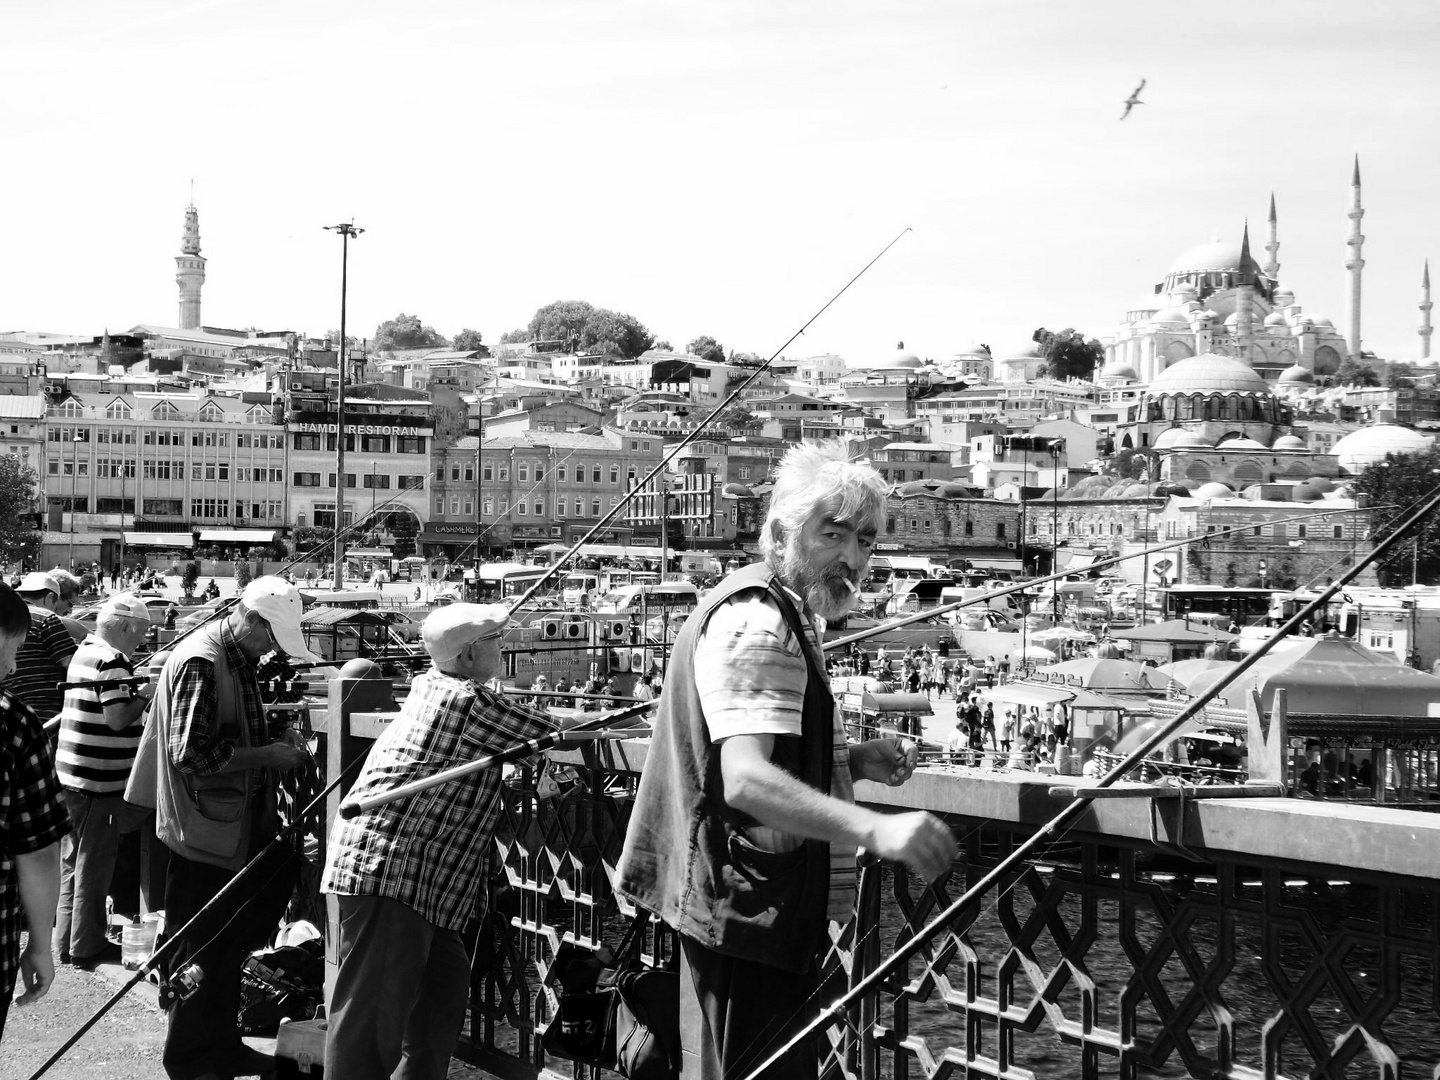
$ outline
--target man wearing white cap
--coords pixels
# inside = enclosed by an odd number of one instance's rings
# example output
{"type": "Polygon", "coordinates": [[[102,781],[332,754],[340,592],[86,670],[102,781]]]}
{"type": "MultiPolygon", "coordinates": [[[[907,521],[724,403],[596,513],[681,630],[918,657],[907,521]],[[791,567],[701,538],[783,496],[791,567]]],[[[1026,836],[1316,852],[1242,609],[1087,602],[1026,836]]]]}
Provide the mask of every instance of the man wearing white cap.
{"type": "Polygon", "coordinates": [[[144,641],[151,624],[145,604],[131,593],[110,596],[98,613],[95,631],[86,637],[70,662],[67,681],[97,684],[65,690],[56,762],[72,833],[62,844],[62,885],[54,942],[62,962],[73,961],[77,967],[90,968],[103,961],[119,963],[119,947],[106,939],[106,897],[114,871],[122,833],[136,829],[145,815],[123,801],[143,725],[139,722],[154,688],[149,683],[136,687],[124,682],[135,676],[129,655],[144,641]]]}
{"type": "Polygon", "coordinates": [[[53,573],[35,571],[25,574],[15,590],[30,608],[31,629],[17,655],[15,671],[5,680],[5,687],[23,699],[42,721],[48,721],[58,714],[63,705],[63,695],[55,686],[65,680],[69,662],[76,650],[76,642],[61,620],[74,606],[64,595],[62,584],[53,573]]]}
{"type": "MultiPolygon", "coordinates": [[[[179,642],[162,670],[126,797],[128,801],[156,809],[156,833],[171,851],[164,894],[168,926],[182,927],[248,862],[258,855],[276,834],[275,794],[278,775],[308,761],[308,754],[285,737],[272,740],[266,724],[261,688],[269,658],[282,654],[304,661],[312,661],[301,632],[302,597],[293,585],[271,575],[251,581],[229,613],[179,642]]],[[[269,939],[291,895],[295,874],[294,854],[284,848],[270,865],[258,866],[237,911],[228,907],[213,923],[182,939],[171,961],[171,971],[198,962],[205,974],[197,993],[171,1005],[163,1063],[171,1080],[190,1080],[253,1075],[273,1068],[273,1061],[243,1046],[238,1028],[241,966],[247,954],[269,939]]]]}
{"type": "MultiPolygon", "coordinates": [[[[322,891],[338,895],[338,972],[331,997],[325,1075],[353,1080],[384,1080],[394,1073],[410,1080],[439,1080],[445,1076],[466,1013],[471,963],[461,936],[467,921],[484,915],[487,852],[499,811],[501,772],[496,767],[337,821],[330,837],[322,891]]],[[[422,639],[435,667],[416,678],[399,715],[375,743],[350,797],[376,796],[545,733],[557,726],[549,716],[511,703],[484,685],[502,671],[500,640],[510,613],[505,606],[458,603],[434,610],[422,625],[422,639]]]]}

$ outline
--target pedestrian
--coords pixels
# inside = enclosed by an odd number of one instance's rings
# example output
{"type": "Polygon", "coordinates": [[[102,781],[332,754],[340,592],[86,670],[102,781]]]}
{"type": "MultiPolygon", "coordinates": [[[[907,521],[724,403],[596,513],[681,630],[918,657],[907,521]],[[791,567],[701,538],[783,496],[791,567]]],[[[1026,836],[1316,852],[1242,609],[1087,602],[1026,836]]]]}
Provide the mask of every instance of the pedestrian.
{"type": "Polygon", "coordinates": [[[1007,708],[1004,713],[999,725],[998,734],[1000,750],[1008,756],[1011,750],[1015,731],[1015,710],[1007,708]]]}
{"type": "Polygon", "coordinates": [[[96,630],[85,638],[68,665],[67,681],[74,683],[110,682],[109,687],[73,686],[63,694],[56,764],[72,832],[62,845],[62,878],[54,945],[61,961],[89,971],[101,962],[120,963],[120,947],[108,940],[106,901],[120,848],[120,836],[140,827],[148,813],[123,801],[143,725],[141,720],[154,688],[149,682],[135,687],[124,682],[135,675],[130,657],[144,642],[151,625],[146,605],[131,593],[117,593],[107,600],[97,615],[96,630]]]}
{"type": "MultiPolygon", "coordinates": [[[[413,1080],[439,1080],[446,1076],[468,1007],[472,960],[463,937],[467,923],[483,917],[490,845],[500,812],[500,770],[476,772],[436,789],[413,794],[338,821],[328,847],[321,889],[338,899],[337,970],[330,1005],[325,1056],[325,1074],[350,1080],[382,1080],[394,1074],[413,1080]]],[[[416,678],[398,717],[376,741],[349,798],[385,795],[403,784],[426,779],[443,768],[485,756],[542,735],[555,726],[548,714],[523,708],[484,686],[504,671],[499,642],[510,616],[507,606],[456,603],[428,614],[421,635],[434,667],[416,678]]]]}
{"type": "MultiPolygon", "coordinates": [[[[297,588],[271,575],[249,583],[227,615],[189,636],[170,656],[162,670],[125,796],[128,802],[156,809],[156,834],[170,851],[164,896],[167,925],[172,934],[192,919],[242,868],[256,859],[277,833],[275,797],[280,773],[292,771],[310,760],[299,736],[287,730],[272,739],[260,687],[294,677],[285,656],[314,662],[301,633],[302,598],[297,588]]],[[[251,951],[266,943],[289,902],[297,872],[295,852],[282,844],[253,868],[247,887],[224,903],[227,920],[180,938],[170,959],[171,972],[197,963],[205,974],[196,991],[170,1004],[163,1064],[171,1080],[250,1075],[273,1070],[273,1059],[242,1044],[238,1024],[242,964],[251,951]]]]}
{"type": "MultiPolygon", "coordinates": [[[[22,993],[13,1000],[23,1006],[45,997],[53,982],[55,972],[51,941],[60,876],[60,844],[71,830],[47,736],[35,712],[10,690],[0,690],[0,834],[3,838],[4,887],[0,889],[0,1042],[17,981],[22,993]],[[21,919],[30,930],[24,951],[20,947],[21,919]]],[[[30,624],[30,612],[25,602],[7,585],[0,584],[0,681],[10,675],[30,624]]]]}
{"type": "Polygon", "coordinates": [[[996,733],[996,724],[993,703],[987,700],[982,717],[982,726],[989,741],[991,749],[996,749],[997,744],[996,733]]]}
{"type": "Polygon", "coordinates": [[[996,659],[993,655],[988,655],[984,663],[984,672],[987,687],[994,687],[998,671],[998,665],[996,659]]]}
{"type": "Polygon", "coordinates": [[[5,680],[5,688],[16,694],[30,706],[43,723],[57,716],[63,706],[63,692],[56,687],[67,678],[68,665],[76,650],[76,641],[61,620],[74,606],[62,596],[61,586],[54,573],[35,571],[24,576],[16,591],[29,608],[29,631],[19,649],[14,670],[5,680]]]}
{"type": "MultiPolygon", "coordinates": [[[[778,467],[760,542],[765,560],[731,574],[705,598],[676,641],[616,875],[615,890],[676,928],[680,947],[680,1028],[687,1077],[740,1076],[760,1062],[760,1046],[779,1046],[803,1024],[819,987],[816,960],[832,918],[847,923],[853,914],[856,879],[850,856],[861,843],[880,858],[904,863],[930,883],[948,871],[957,848],[948,827],[927,812],[880,814],[853,803],[853,778],[900,785],[914,772],[918,748],[907,739],[885,738],[847,746],[823,673],[817,617],[832,622],[851,611],[885,512],[886,484],[871,466],[848,460],[843,446],[806,443],[788,451],[778,467]],[[779,858],[803,870],[782,876],[761,870],[779,858]]],[[[815,1076],[817,1061],[813,1043],[794,1048],[766,1071],[767,1080],[815,1076]]]]}

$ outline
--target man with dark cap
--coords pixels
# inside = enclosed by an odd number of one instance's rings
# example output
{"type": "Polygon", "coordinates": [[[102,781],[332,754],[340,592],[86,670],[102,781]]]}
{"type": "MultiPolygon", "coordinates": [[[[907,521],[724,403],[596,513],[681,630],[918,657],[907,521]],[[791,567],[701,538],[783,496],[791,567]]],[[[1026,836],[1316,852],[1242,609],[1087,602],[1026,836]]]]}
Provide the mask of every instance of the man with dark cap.
{"type": "MultiPolygon", "coordinates": [[[[472,964],[461,934],[467,922],[483,915],[488,850],[500,808],[500,770],[491,768],[338,820],[328,843],[322,890],[338,897],[338,970],[331,997],[325,1075],[353,1080],[385,1080],[395,1074],[410,1080],[444,1080],[465,1017],[472,964]]],[[[376,796],[543,734],[557,726],[550,716],[512,703],[485,686],[502,671],[500,640],[510,616],[506,606],[457,603],[431,611],[422,626],[422,641],[435,666],[416,678],[397,718],[376,741],[349,797],[376,796]]]]}
{"type": "Polygon", "coordinates": [[[56,688],[59,683],[66,680],[69,663],[76,651],[76,641],[61,620],[74,606],[63,594],[61,583],[54,574],[36,571],[25,575],[15,590],[30,609],[31,627],[17,656],[15,671],[5,681],[5,688],[23,699],[43,722],[55,717],[63,706],[63,693],[56,688]]]}

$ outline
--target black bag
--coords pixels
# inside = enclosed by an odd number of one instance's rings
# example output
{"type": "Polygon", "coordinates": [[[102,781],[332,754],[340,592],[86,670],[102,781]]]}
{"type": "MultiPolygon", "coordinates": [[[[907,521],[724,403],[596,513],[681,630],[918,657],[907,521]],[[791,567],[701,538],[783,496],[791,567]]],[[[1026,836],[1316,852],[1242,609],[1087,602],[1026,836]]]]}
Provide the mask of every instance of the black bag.
{"type": "Polygon", "coordinates": [[[562,947],[552,964],[551,979],[559,985],[557,1012],[542,1035],[545,1054],[617,1072],[631,1080],[678,1080],[681,1060],[679,1029],[679,978],[677,972],[642,968],[635,959],[647,919],[643,916],[636,921],[621,948],[622,957],[630,958],[623,967],[607,966],[597,954],[570,944],[562,947]]]}

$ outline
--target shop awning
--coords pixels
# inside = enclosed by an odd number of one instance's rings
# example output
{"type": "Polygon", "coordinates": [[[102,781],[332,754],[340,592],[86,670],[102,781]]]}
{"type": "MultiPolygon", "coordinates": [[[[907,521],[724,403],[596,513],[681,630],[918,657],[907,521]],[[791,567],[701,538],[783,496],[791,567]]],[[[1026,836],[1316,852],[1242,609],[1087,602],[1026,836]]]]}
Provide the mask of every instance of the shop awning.
{"type": "Polygon", "coordinates": [[[1058,702],[1067,702],[1076,696],[1076,690],[1026,683],[1011,683],[979,690],[979,696],[988,700],[1025,706],[1049,706],[1058,702]]]}
{"type": "Polygon", "coordinates": [[[195,542],[192,534],[188,532],[137,532],[127,531],[123,534],[126,545],[136,546],[191,549],[195,542]]]}
{"type": "Polygon", "coordinates": [[[203,543],[211,542],[250,543],[272,543],[276,536],[276,529],[236,529],[221,529],[201,530],[199,539],[203,543]]]}

